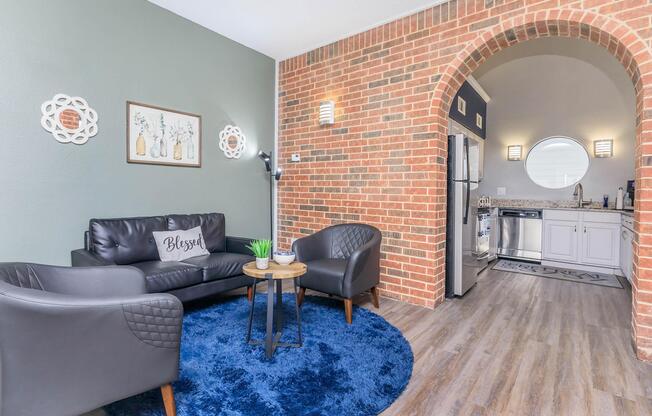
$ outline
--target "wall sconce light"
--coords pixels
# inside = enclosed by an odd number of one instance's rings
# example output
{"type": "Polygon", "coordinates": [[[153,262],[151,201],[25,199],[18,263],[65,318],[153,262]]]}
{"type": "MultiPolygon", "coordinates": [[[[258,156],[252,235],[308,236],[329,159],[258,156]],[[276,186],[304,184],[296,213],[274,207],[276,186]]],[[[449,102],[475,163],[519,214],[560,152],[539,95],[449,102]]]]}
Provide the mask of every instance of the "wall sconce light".
{"type": "Polygon", "coordinates": [[[522,146],[520,145],[511,145],[507,147],[507,160],[510,161],[520,161],[522,156],[522,146]]]}
{"type": "Polygon", "coordinates": [[[608,158],[613,157],[613,140],[595,140],[594,143],[594,157],[599,158],[608,158]]]}
{"type": "Polygon", "coordinates": [[[319,119],[319,125],[330,125],[334,124],[335,112],[335,104],[333,100],[324,101],[320,102],[319,119]]]}

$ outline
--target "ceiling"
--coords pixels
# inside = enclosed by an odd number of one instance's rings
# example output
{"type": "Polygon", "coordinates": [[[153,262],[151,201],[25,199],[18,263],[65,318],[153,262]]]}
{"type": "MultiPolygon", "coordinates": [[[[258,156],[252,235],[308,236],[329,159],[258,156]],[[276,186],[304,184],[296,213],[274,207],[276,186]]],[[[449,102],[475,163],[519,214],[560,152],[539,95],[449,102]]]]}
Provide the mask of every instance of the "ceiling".
{"type": "Polygon", "coordinates": [[[432,5],[442,3],[447,0],[332,0],[326,1],[304,0],[149,0],[149,1],[246,46],[278,60],[289,58],[396,19],[427,8],[432,5]]]}

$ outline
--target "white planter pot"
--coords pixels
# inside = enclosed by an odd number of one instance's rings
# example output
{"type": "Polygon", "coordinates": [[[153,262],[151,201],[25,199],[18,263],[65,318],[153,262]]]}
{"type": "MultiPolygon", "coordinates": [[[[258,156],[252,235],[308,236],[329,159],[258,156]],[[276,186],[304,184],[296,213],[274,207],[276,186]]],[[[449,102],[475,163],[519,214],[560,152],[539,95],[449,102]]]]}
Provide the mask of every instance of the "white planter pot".
{"type": "Polygon", "coordinates": [[[262,269],[260,270],[268,269],[269,265],[269,258],[256,258],[256,265],[257,269],[262,269]]]}

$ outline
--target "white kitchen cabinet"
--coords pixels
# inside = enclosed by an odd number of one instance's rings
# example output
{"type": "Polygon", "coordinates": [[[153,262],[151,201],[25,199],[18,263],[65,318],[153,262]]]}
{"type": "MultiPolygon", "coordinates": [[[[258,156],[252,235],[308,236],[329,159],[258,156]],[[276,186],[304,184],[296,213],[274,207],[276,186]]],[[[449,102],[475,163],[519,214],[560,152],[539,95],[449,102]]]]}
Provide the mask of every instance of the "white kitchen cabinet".
{"type": "Polygon", "coordinates": [[[623,275],[631,282],[633,271],[633,233],[623,226],[620,233],[620,267],[623,275]]]}
{"type": "Polygon", "coordinates": [[[577,223],[569,221],[553,220],[544,220],[543,241],[543,258],[552,260],[568,262],[578,262],[577,223]]]}
{"type": "Polygon", "coordinates": [[[606,223],[601,223],[582,221],[582,239],[580,258],[580,263],[592,265],[611,267],[619,267],[620,236],[620,224],[606,223]]]}
{"type": "Polygon", "coordinates": [[[595,271],[613,269],[617,269],[621,263],[620,252],[621,243],[620,238],[620,213],[571,210],[544,210],[542,257],[542,264],[565,263],[581,266],[585,269],[595,271]]]}

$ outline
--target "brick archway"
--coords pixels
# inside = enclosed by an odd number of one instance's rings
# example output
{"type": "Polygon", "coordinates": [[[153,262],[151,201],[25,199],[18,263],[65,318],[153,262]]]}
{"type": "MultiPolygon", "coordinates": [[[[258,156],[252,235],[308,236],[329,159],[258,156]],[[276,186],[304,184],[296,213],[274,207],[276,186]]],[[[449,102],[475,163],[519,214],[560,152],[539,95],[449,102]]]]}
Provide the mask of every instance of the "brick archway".
{"type": "MultiPolygon", "coordinates": [[[[640,302],[652,303],[652,250],[652,204],[646,201],[652,201],[652,180],[648,179],[652,173],[652,53],[644,40],[631,28],[623,22],[584,10],[563,9],[543,11],[520,15],[502,21],[479,34],[439,73],[440,77],[434,89],[430,110],[433,123],[430,129],[439,142],[438,147],[446,152],[446,140],[448,128],[448,116],[452,100],[466,78],[493,54],[518,43],[544,37],[561,37],[587,40],[603,47],[619,60],[630,77],[636,91],[636,172],[635,176],[637,191],[635,211],[634,277],[632,283],[632,339],[638,358],[652,362],[652,309],[640,302]]],[[[440,202],[436,209],[439,215],[446,215],[445,202],[440,202]]],[[[439,180],[445,181],[446,168],[442,165],[438,172],[439,180]]],[[[444,251],[439,250],[436,261],[443,261],[444,251]]],[[[442,274],[435,279],[441,283],[445,279],[442,274]]]]}

